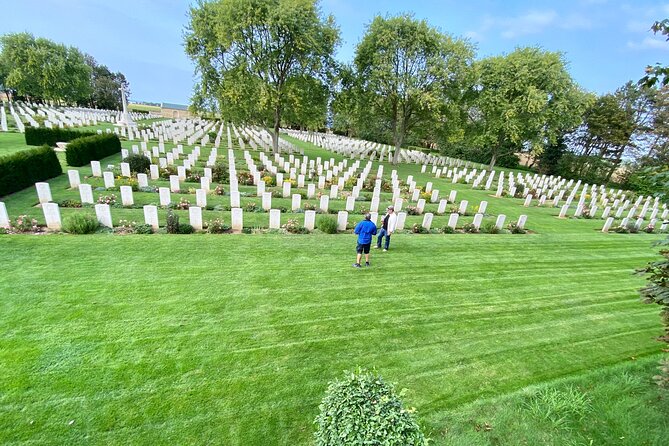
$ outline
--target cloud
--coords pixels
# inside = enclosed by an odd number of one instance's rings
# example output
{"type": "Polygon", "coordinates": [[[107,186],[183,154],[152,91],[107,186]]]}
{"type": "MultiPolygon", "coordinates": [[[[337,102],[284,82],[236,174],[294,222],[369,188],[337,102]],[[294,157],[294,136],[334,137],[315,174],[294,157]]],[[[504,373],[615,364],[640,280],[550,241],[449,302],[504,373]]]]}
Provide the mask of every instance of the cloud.
{"type": "Polygon", "coordinates": [[[538,33],[551,26],[556,22],[558,15],[554,10],[547,10],[545,11],[530,11],[524,14],[514,17],[499,17],[489,16],[485,17],[481,28],[481,32],[492,30],[499,31],[500,35],[505,38],[511,38],[523,35],[538,33]]]}
{"type": "Polygon", "coordinates": [[[627,48],[634,50],[658,50],[669,51],[669,43],[664,38],[656,37],[645,37],[641,42],[627,41],[627,48]]]}

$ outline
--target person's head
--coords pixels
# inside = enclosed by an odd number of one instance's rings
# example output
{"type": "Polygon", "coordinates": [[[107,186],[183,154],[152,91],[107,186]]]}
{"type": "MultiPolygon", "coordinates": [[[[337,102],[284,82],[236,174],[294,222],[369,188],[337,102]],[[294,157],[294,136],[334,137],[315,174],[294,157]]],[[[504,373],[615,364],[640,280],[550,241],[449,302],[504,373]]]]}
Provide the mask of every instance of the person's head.
{"type": "Polygon", "coordinates": [[[393,213],[394,211],[394,207],[392,206],[388,206],[387,209],[387,213],[393,213]]]}
{"type": "Polygon", "coordinates": [[[364,216],[365,220],[369,221],[370,219],[371,221],[371,215],[370,213],[366,213],[364,216]]]}

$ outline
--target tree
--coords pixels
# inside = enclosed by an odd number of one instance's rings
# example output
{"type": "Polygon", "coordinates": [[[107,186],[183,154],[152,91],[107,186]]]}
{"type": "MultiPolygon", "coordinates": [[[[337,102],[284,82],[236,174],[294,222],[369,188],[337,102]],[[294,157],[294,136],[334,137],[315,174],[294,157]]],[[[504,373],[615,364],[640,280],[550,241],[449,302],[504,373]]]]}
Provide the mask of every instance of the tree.
{"type": "MultiPolygon", "coordinates": [[[[643,78],[638,81],[639,85],[647,87],[652,87],[659,83],[663,86],[669,85],[669,66],[664,66],[658,63],[654,66],[647,66],[645,70],[646,74],[643,78]]],[[[660,33],[665,36],[667,41],[669,41],[669,19],[663,19],[665,20],[653,22],[655,23],[650,27],[654,34],[660,33]]]]}
{"type": "Polygon", "coordinates": [[[322,18],[315,0],[222,0],[207,2],[201,0],[190,11],[190,21],[185,38],[186,53],[195,63],[199,78],[192,101],[193,108],[218,112],[224,119],[261,125],[271,129],[274,152],[278,151],[279,131],[285,112],[291,109],[292,118],[310,126],[315,124],[305,120],[306,114],[313,116],[314,106],[322,110],[319,116],[325,117],[326,101],[322,100],[322,93],[333,66],[332,54],[340,37],[332,16],[322,18]]]}
{"type": "Polygon", "coordinates": [[[85,102],[90,106],[103,109],[122,110],[122,102],[121,87],[125,90],[126,97],[130,97],[129,85],[124,75],[120,72],[113,73],[107,66],[99,64],[92,56],[86,55],[86,62],[91,68],[92,73],[91,80],[92,94],[85,102]]]}
{"type": "Polygon", "coordinates": [[[490,169],[494,167],[498,158],[507,154],[503,147],[523,147],[532,154],[539,155],[546,144],[556,144],[559,137],[579,124],[588,98],[573,81],[566,69],[563,57],[560,53],[544,51],[538,48],[522,48],[504,56],[496,56],[481,60],[475,64],[478,80],[475,86],[476,95],[475,104],[470,114],[476,130],[475,143],[480,147],[488,147],[490,151],[490,169]]]}
{"type": "Polygon", "coordinates": [[[76,103],[88,97],[91,91],[90,79],[91,75],[91,70],[85,62],[84,56],[78,49],[55,43],[47,39],[35,37],[27,33],[5,34],[0,37],[0,44],[2,48],[0,55],[1,76],[4,87],[14,90],[19,95],[42,100],[63,101],[67,103],[76,103]]]}
{"type": "Polygon", "coordinates": [[[458,104],[473,56],[473,46],[466,41],[454,39],[429,26],[426,21],[415,20],[411,15],[406,14],[395,17],[375,17],[357,47],[354,61],[356,81],[356,107],[359,112],[364,110],[364,115],[357,118],[383,126],[381,130],[387,134],[395,146],[393,164],[398,162],[400,150],[408,135],[422,125],[448,125],[454,106],[458,104]]]}

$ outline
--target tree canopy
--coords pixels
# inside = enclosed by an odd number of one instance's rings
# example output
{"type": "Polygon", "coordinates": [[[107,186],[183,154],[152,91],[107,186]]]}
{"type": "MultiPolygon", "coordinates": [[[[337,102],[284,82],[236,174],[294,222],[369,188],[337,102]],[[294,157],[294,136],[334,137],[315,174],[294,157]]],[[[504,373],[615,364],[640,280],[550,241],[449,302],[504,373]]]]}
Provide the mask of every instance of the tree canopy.
{"type": "Polygon", "coordinates": [[[274,151],[278,150],[278,133],[284,116],[317,127],[323,124],[326,112],[328,80],[334,64],[332,55],[340,36],[332,16],[322,17],[315,0],[219,0],[211,2],[199,1],[190,11],[190,22],[185,35],[186,53],[195,63],[199,78],[193,97],[193,106],[197,109],[217,112],[222,118],[240,122],[265,126],[272,130],[274,151]]]}

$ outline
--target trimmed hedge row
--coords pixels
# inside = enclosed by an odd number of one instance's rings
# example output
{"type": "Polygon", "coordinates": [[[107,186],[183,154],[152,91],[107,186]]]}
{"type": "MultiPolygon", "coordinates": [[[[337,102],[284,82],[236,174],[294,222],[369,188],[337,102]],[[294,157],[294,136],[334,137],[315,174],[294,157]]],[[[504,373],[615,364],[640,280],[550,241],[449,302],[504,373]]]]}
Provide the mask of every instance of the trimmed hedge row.
{"type": "Polygon", "coordinates": [[[27,145],[40,146],[46,144],[53,147],[58,142],[67,142],[80,137],[96,135],[98,133],[92,132],[88,132],[68,129],[54,128],[51,129],[43,127],[36,128],[30,127],[25,127],[25,140],[27,145]]]}
{"type": "Polygon", "coordinates": [[[70,142],[66,149],[66,156],[67,164],[71,166],[78,167],[89,164],[93,160],[101,160],[106,157],[119,153],[121,150],[121,143],[117,135],[113,134],[103,134],[92,136],[78,138],[70,142]]]}
{"type": "Polygon", "coordinates": [[[32,185],[36,182],[44,181],[62,174],[62,168],[56,154],[52,148],[47,145],[40,147],[21,151],[0,158],[0,196],[6,195],[16,192],[32,185]]]}

